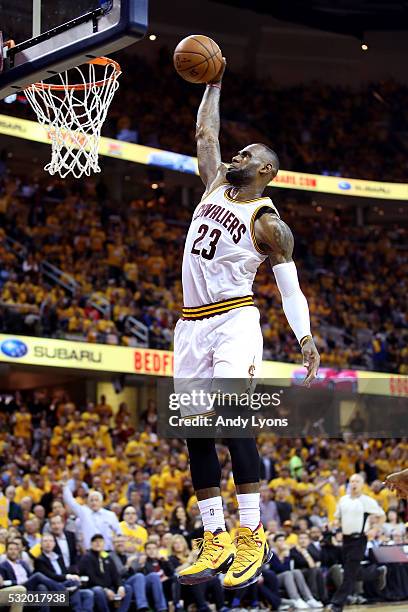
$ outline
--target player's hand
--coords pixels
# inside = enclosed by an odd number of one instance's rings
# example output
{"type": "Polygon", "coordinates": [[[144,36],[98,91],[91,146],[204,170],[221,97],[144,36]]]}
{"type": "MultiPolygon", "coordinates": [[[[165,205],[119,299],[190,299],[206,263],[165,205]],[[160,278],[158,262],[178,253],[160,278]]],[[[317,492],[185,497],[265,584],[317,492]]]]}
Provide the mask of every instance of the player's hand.
{"type": "Polygon", "coordinates": [[[225,71],[226,65],[226,59],[224,56],[222,59],[222,65],[219,72],[218,73],[211,81],[208,81],[208,84],[216,84],[221,83],[225,71]]]}
{"type": "Polygon", "coordinates": [[[307,369],[307,374],[303,383],[304,386],[309,387],[311,383],[316,377],[317,373],[320,363],[320,356],[314,343],[313,338],[304,343],[302,348],[303,364],[307,369]]]}
{"type": "Polygon", "coordinates": [[[408,498],[408,469],[393,473],[387,476],[383,484],[388,487],[392,491],[396,492],[399,496],[404,498],[408,498]]]}

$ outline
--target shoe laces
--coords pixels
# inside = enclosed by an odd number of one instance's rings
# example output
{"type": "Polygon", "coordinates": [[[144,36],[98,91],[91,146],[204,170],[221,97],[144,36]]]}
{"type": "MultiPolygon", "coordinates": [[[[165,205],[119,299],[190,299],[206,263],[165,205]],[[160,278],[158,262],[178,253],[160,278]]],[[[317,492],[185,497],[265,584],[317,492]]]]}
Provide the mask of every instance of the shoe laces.
{"type": "Polygon", "coordinates": [[[254,555],[259,553],[259,547],[256,539],[252,536],[244,534],[239,534],[234,540],[237,550],[236,556],[234,562],[234,569],[242,570],[248,563],[253,561],[254,555]]]}
{"type": "Polygon", "coordinates": [[[211,558],[213,554],[219,550],[220,546],[215,543],[213,539],[198,538],[198,539],[193,540],[193,551],[198,551],[198,556],[197,561],[199,558],[201,562],[203,560],[211,562],[211,558]]]}

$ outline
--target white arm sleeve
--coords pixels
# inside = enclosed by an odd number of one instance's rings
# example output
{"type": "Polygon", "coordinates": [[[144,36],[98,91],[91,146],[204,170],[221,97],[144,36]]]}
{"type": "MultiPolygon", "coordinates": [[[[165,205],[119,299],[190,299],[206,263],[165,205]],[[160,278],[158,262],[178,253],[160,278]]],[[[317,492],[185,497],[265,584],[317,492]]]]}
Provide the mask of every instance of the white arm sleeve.
{"type": "Polygon", "coordinates": [[[295,263],[292,261],[273,266],[273,270],[277,284],[282,297],[282,305],[286,318],[298,341],[307,335],[311,335],[309,310],[307,301],[300,287],[295,263]]]}

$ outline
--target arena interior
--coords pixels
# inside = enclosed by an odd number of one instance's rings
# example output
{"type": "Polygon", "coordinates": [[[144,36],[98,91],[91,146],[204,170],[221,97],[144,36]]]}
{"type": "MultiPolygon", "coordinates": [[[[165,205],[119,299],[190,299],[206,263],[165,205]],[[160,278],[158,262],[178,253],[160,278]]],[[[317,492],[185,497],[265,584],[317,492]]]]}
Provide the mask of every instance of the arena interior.
{"type": "MultiPolygon", "coordinates": [[[[395,3],[276,2],[203,1],[199,2],[150,0],[148,29],[144,39],[111,55],[123,68],[119,86],[101,130],[100,173],[79,178],[51,176],[43,169],[50,156],[49,140],[22,91],[0,100],[0,603],[15,612],[24,609],[19,599],[1,599],[3,590],[30,582],[29,592],[68,592],[73,612],[140,611],[198,612],[238,610],[290,610],[311,608],[305,588],[325,607],[343,580],[342,532],[335,509],[355,472],[364,476],[363,493],[377,501],[386,514],[384,522],[372,515],[365,524],[368,542],[347,610],[408,611],[408,503],[382,484],[388,474],[408,467],[407,399],[408,395],[408,225],[408,148],[407,13],[395,3]],[[303,292],[309,303],[312,334],[321,358],[320,372],[312,388],[304,391],[306,413],[314,386],[330,394],[330,426],[323,417],[306,418],[289,434],[271,429],[256,436],[261,457],[261,520],[274,555],[256,582],[242,590],[224,590],[221,576],[194,586],[179,585],[177,575],[197,554],[192,541],[203,537],[203,527],[190,475],[187,449],[183,439],[167,437],[160,427],[158,388],[173,375],[173,333],[183,305],[181,266],[187,227],[204,190],[196,171],[195,124],[204,86],[187,82],[175,73],[172,55],[178,41],[196,31],[217,41],[227,61],[221,100],[221,152],[226,161],[249,142],[266,142],[279,154],[280,172],[266,192],[294,233],[296,263],[303,292]],[[7,567],[23,568],[24,576],[10,578],[7,567]],[[44,573],[51,582],[39,586],[32,576],[44,573]],[[102,521],[103,509],[110,511],[109,530],[102,521]]],[[[296,386],[306,373],[297,341],[283,313],[279,291],[267,261],[255,276],[254,297],[261,314],[265,379],[284,379],[286,387],[296,386]]],[[[222,469],[221,488],[227,527],[233,535],[240,525],[229,451],[221,439],[217,447],[222,469]]],[[[25,40],[18,22],[0,24],[4,39],[25,40]]],[[[24,14],[31,2],[20,0],[15,8],[24,14]]],[[[54,607],[37,601],[37,609],[46,612],[54,607]]],[[[45,9],[58,14],[61,1],[45,9]]]]}

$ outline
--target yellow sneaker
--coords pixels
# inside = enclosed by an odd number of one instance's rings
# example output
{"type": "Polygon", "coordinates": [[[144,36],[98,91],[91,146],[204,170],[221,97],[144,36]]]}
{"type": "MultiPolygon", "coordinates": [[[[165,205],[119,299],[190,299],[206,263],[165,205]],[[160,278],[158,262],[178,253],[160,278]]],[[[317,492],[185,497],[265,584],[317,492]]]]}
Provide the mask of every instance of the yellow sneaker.
{"type": "Polygon", "coordinates": [[[191,565],[179,572],[178,579],[181,584],[194,585],[209,580],[214,576],[220,573],[225,573],[233,562],[236,551],[235,547],[228,532],[219,530],[214,533],[207,531],[204,534],[204,538],[194,541],[194,549],[198,549],[199,553],[197,560],[191,565]]]}
{"type": "Polygon", "coordinates": [[[237,552],[234,560],[225,577],[224,583],[224,587],[228,589],[233,589],[246,587],[256,581],[262,570],[262,566],[270,560],[272,556],[272,551],[268,545],[262,524],[261,524],[253,531],[246,527],[240,527],[235,541],[237,552]]]}

